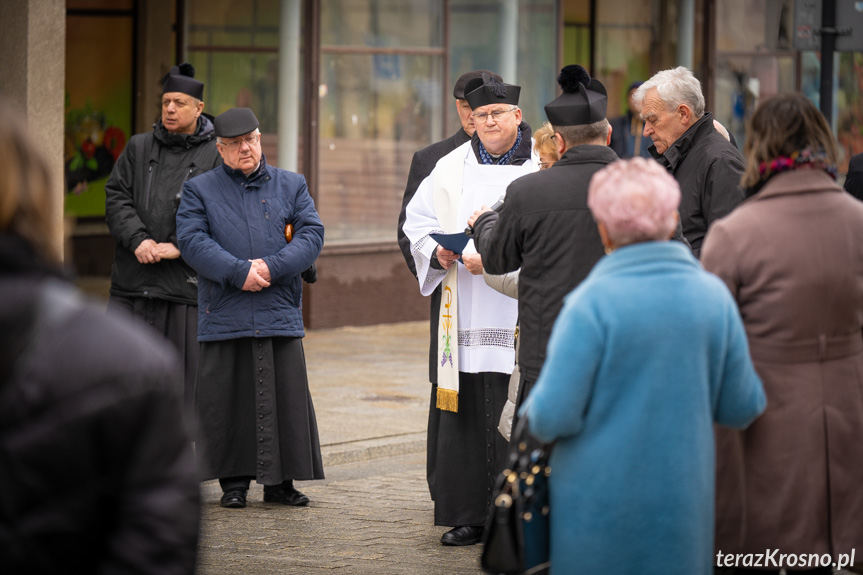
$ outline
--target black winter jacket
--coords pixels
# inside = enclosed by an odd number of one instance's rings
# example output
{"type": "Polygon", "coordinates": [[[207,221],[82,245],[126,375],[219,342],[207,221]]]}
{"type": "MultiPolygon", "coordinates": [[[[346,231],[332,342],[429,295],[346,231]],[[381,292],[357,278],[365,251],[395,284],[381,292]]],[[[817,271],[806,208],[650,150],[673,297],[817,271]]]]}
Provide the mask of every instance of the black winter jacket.
{"type": "Polygon", "coordinates": [[[525,379],[535,382],[545,358],[547,343],[555,320],[563,304],[564,297],[584,279],[598,260],[605,254],[594,219],[587,205],[588,184],[593,174],[618,159],[614,151],[606,146],[584,145],[569,149],[551,168],[521,177],[508,185],[505,202],[499,212],[488,212],[480,216],[474,224],[474,241],[487,273],[501,274],[521,269],[519,277],[519,366],[525,379]]]}
{"type": "Polygon", "coordinates": [[[110,291],[112,295],[131,297],[153,297],[183,304],[197,305],[197,291],[196,274],[182,259],[166,260],[152,264],[140,264],[133,251],[146,239],[176,244],[176,225],[175,218],[184,181],[222,164],[217,150],[213,126],[208,118],[201,116],[195,134],[170,134],[159,121],[151,132],[133,136],[118,159],[106,184],[106,218],[111,234],[116,241],[110,291]]]}
{"type": "Polygon", "coordinates": [[[0,536],[0,572],[38,574],[68,573],[193,574],[199,523],[199,495],[190,440],[183,426],[182,402],[175,390],[182,388],[182,371],[174,351],[126,319],[105,314],[101,308],[84,302],[66,281],[47,272],[21,240],[0,235],[0,387],[0,536]]]}
{"type": "Polygon", "coordinates": [[[675,178],[680,186],[682,198],[679,210],[683,234],[690,244],[694,256],[699,257],[703,239],[710,225],[715,221],[731,212],[746,197],[739,183],[746,164],[739,150],[714,129],[712,114],[706,113],[661,155],[653,145],[649,151],[675,178]]]}

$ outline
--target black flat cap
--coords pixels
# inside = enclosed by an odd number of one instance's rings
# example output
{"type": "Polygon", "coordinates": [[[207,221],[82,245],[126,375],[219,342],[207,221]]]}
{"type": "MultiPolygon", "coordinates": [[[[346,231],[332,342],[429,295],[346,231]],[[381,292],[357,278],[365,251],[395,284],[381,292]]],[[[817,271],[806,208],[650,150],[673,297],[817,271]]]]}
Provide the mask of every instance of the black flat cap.
{"type": "Polygon", "coordinates": [[[467,82],[465,89],[465,97],[472,109],[476,109],[482,106],[493,104],[506,104],[517,105],[520,93],[520,86],[507,84],[488,75],[488,73],[483,72],[480,78],[475,78],[467,82]]]}
{"type": "Polygon", "coordinates": [[[607,110],[607,93],[605,88],[597,79],[592,79],[588,73],[583,67],[576,65],[569,65],[562,69],[558,81],[563,91],[561,95],[546,105],[545,109],[549,122],[554,126],[588,125],[605,119],[607,110]]]}
{"type": "Polygon", "coordinates": [[[195,69],[191,64],[184,63],[178,66],[172,66],[169,72],[163,79],[163,94],[170,92],[177,92],[189,95],[199,100],[203,100],[203,95],[204,83],[194,79],[195,69]]]}
{"type": "Polygon", "coordinates": [[[215,133],[216,137],[231,138],[241,136],[252,132],[259,127],[259,123],[254,113],[249,108],[232,108],[217,116],[214,121],[215,133]]]}
{"type": "Polygon", "coordinates": [[[459,77],[454,86],[453,95],[455,99],[465,99],[465,88],[468,82],[475,79],[482,79],[482,74],[486,74],[491,78],[493,78],[499,82],[503,81],[501,76],[493,72],[485,70],[477,70],[464,73],[459,77]]]}

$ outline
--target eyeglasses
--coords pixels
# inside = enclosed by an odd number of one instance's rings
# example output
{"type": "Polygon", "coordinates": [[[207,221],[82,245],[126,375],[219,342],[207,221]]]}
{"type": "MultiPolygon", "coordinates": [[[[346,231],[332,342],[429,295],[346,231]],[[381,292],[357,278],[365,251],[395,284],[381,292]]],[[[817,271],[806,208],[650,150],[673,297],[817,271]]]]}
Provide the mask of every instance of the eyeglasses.
{"type": "Polygon", "coordinates": [[[506,110],[496,110],[489,113],[477,113],[471,114],[475,121],[482,122],[487,122],[488,118],[490,117],[496,122],[501,119],[504,114],[517,110],[519,108],[515,106],[511,108],[506,110]]]}
{"type": "Polygon", "coordinates": [[[255,145],[259,140],[261,134],[252,134],[252,135],[241,138],[227,142],[223,141],[218,143],[223,145],[231,150],[235,150],[242,146],[243,142],[251,146],[255,145]]]}

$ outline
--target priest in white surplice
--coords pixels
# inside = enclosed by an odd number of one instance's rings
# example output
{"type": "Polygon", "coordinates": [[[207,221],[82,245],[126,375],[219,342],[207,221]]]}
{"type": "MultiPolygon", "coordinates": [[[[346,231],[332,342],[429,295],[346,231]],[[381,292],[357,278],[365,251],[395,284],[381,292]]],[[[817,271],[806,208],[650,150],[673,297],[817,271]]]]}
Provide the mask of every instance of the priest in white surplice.
{"type": "Polygon", "coordinates": [[[505,463],[507,444],[496,428],[507,394],[507,383],[514,364],[514,335],[517,318],[517,301],[490,289],[483,280],[481,259],[470,240],[461,255],[440,246],[429,234],[464,232],[468,218],[482,205],[491,205],[504,195],[509,182],[538,169],[538,157],[532,154],[531,128],[524,122],[518,104],[520,86],[501,83],[485,74],[465,86],[465,97],[473,110],[476,132],[471,140],[440,159],[431,174],[423,181],[408,206],[403,230],[411,243],[421,294],[428,295],[440,284],[443,290],[439,318],[437,409],[442,409],[438,433],[435,493],[435,525],[454,527],[442,536],[443,545],[469,545],[479,542],[486,519],[493,481],[505,463]]]}

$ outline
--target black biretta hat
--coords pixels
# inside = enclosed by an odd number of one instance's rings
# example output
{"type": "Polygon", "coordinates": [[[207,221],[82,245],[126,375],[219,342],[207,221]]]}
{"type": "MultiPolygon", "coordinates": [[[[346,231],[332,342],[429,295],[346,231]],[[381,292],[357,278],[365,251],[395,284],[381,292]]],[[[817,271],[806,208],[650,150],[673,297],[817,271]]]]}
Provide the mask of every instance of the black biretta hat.
{"type": "Polygon", "coordinates": [[[476,109],[482,106],[493,104],[506,104],[517,105],[520,93],[520,86],[508,84],[496,79],[484,71],[479,78],[475,78],[467,82],[464,89],[465,93],[465,97],[472,109],[476,109]]]}
{"type": "Polygon", "coordinates": [[[225,138],[231,138],[241,136],[252,132],[259,127],[259,123],[254,113],[249,108],[232,108],[217,116],[214,120],[215,136],[225,138]]]}
{"type": "Polygon", "coordinates": [[[178,66],[172,66],[169,72],[163,79],[163,93],[174,92],[178,92],[186,94],[199,100],[203,100],[203,95],[204,83],[194,79],[195,69],[191,64],[184,63],[178,66]]]}
{"type": "Polygon", "coordinates": [[[493,72],[485,70],[478,70],[467,72],[461,75],[456,82],[453,91],[453,95],[455,99],[465,99],[465,88],[468,82],[475,79],[482,79],[482,74],[486,74],[499,82],[503,81],[501,76],[493,72]]]}
{"type": "Polygon", "coordinates": [[[605,88],[597,79],[592,79],[587,71],[579,65],[568,65],[561,70],[558,81],[563,91],[561,95],[546,105],[545,109],[549,122],[554,126],[567,126],[592,124],[606,118],[607,106],[607,93],[605,88]]]}

